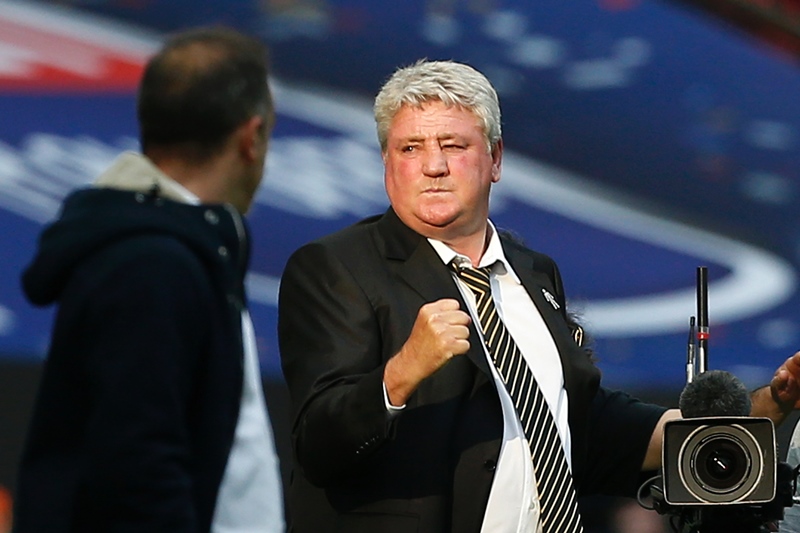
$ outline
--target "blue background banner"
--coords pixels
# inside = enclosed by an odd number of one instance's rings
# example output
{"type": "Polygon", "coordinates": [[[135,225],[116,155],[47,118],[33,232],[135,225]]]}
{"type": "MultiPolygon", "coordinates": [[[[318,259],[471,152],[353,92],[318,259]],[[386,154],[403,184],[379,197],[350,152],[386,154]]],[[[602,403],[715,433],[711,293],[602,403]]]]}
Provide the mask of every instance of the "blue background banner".
{"type": "Polygon", "coordinates": [[[19,274],[33,253],[36,237],[68,191],[87,184],[122,150],[136,149],[135,74],[166,32],[197,24],[225,23],[260,36],[270,45],[278,119],[263,185],[250,218],[255,244],[249,287],[265,377],[281,379],[275,329],[278,282],[285,260],[300,244],[387,208],[380,157],[371,116],[371,98],[395,68],[421,58],[465,60],[488,75],[500,92],[506,150],[502,179],[493,194],[492,217],[498,226],[513,230],[532,247],[553,256],[560,264],[571,306],[583,316],[608,385],[626,388],[676,388],[683,385],[689,315],[695,314],[695,268],[709,266],[710,367],[732,370],[753,387],[768,380],[776,367],[800,346],[800,298],[797,291],[800,262],[800,229],[796,208],[800,193],[800,76],[795,59],[685,4],[646,0],[500,1],[479,2],[315,0],[275,2],[173,0],[33,3],[0,1],[0,50],[0,85],[0,248],[0,358],[40,362],[47,347],[52,310],[31,309],[19,291],[19,274]]]}

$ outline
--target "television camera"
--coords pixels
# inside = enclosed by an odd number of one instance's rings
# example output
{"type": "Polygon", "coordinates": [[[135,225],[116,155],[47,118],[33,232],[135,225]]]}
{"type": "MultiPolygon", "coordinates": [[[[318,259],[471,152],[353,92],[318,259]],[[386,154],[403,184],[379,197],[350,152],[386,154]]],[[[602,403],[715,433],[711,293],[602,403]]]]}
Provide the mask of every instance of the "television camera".
{"type": "MultiPolygon", "coordinates": [[[[706,267],[698,267],[697,313],[698,321],[696,331],[694,317],[690,318],[689,344],[687,358],[687,384],[680,396],[679,405],[683,418],[666,422],[663,433],[661,474],[645,482],[641,489],[648,488],[653,501],[652,508],[660,514],[669,515],[671,528],[680,533],[757,533],[776,531],[787,507],[791,507],[795,501],[799,466],[794,468],[787,463],[778,461],[775,430],[771,419],[750,417],[750,395],[745,385],[729,372],[708,370],[708,353],[707,274],[706,267]]],[[[797,530],[785,530],[800,533],[800,517],[797,530]]]]}

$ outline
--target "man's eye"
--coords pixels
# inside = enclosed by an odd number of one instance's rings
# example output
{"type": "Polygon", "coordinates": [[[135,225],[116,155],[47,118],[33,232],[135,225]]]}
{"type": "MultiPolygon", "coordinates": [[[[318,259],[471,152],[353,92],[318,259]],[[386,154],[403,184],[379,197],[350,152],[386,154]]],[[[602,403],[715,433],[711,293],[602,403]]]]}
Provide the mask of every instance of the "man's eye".
{"type": "Polygon", "coordinates": [[[412,152],[415,150],[415,146],[405,146],[400,150],[403,152],[412,152]]]}

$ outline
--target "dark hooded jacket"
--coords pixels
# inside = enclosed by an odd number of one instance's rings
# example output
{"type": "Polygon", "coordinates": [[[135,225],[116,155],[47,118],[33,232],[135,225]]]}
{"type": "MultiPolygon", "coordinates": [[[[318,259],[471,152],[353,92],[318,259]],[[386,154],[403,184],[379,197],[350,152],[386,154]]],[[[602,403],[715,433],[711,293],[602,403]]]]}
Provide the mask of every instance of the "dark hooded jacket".
{"type": "Polygon", "coordinates": [[[244,220],[228,206],[197,206],[171,201],[153,193],[94,188],[76,192],[67,198],[58,219],[43,231],[37,255],[22,276],[25,295],[36,305],[58,304],[51,343],[18,476],[15,531],[57,532],[74,531],[208,531],[235,431],[242,388],[242,343],[240,315],[244,305],[243,279],[250,253],[244,220]]]}

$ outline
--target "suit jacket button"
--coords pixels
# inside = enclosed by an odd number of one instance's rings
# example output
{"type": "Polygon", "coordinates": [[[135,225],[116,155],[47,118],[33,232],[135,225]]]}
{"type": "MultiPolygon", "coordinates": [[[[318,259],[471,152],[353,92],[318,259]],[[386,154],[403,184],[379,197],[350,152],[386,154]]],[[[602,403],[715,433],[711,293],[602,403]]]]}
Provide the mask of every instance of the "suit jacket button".
{"type": "Polygon", "coordinates": [[[486,470],[490,472],[493,472],[496,468],[496,461],[491,459],[489,459],[485,461],[483,465],[486,470]]]}

